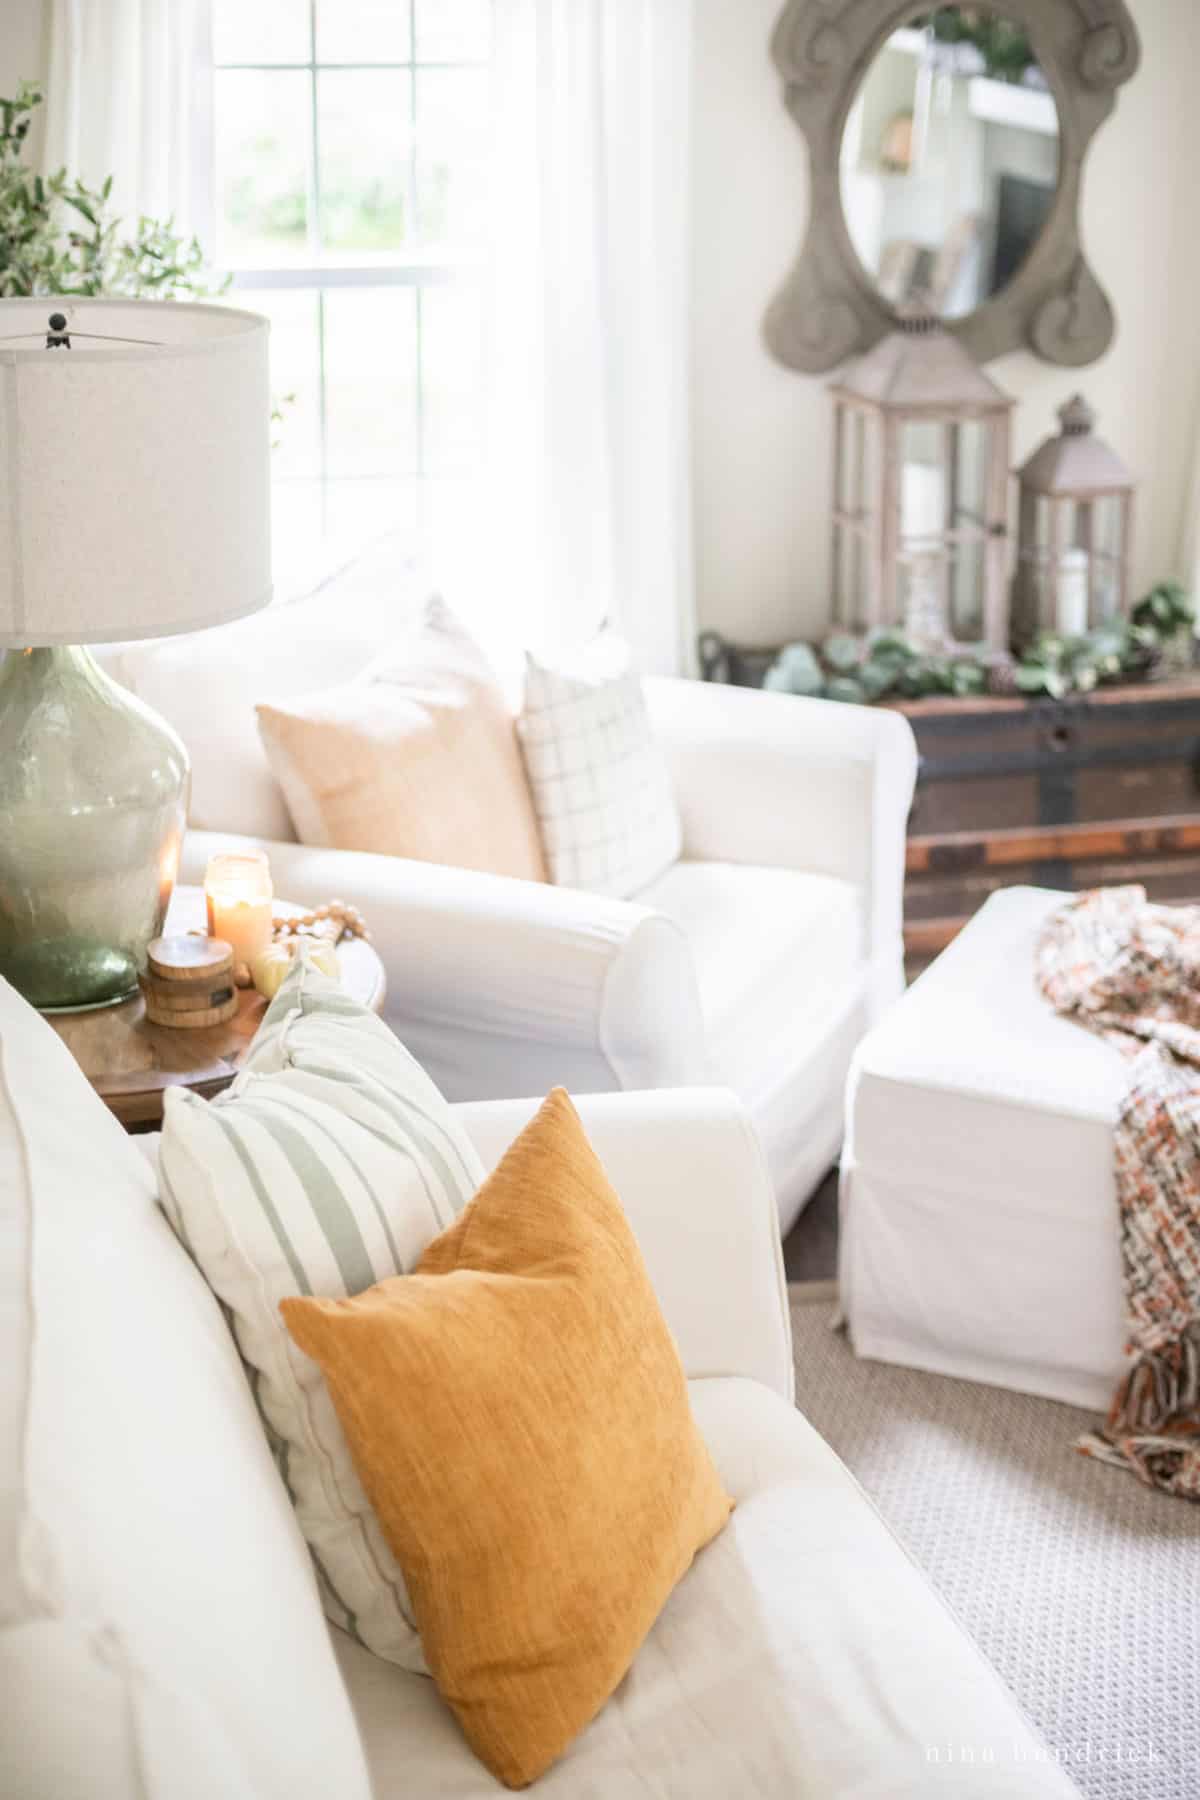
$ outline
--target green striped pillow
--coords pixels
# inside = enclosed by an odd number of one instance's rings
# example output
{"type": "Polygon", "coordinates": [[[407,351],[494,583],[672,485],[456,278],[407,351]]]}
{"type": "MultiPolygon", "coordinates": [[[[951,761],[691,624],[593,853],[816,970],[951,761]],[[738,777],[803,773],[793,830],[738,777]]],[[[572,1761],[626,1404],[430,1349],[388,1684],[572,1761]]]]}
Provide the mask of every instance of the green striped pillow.
{"type": "Polygon", "coordinates": [[[348,1296],[413,1266],[428,1243],[450,1224],[484,1177],[478,1157],[441,1095],[384,1024],[305,964],[296,965],[268,1012],[241,1074],[225,1095],[210,1103],[181,1088],[168,1089],[159,1158],[161,1195],[167,1215],[227,1312],[304,1534],[311,1546],[328,1615],[382,1657],[422,1671],[424,1664],[403,1580],[362,1489],[318,1367],[292,1344],[277,1310],[280,1299],[297,1295],[348,1296]]]}

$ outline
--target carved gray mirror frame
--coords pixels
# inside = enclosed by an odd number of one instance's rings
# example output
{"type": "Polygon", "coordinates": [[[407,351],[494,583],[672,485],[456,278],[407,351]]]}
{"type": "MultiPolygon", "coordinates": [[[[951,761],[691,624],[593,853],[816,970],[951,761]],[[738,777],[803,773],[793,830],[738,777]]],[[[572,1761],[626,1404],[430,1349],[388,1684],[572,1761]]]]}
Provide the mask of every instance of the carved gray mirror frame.
{"type": "MultiPolygon", "coordinates": [[[[1079,366],[1095,361],[1108,346],[1114,333],[1114,311],[1080,247],[1079,214],[1083,163],[1091,138],[1115,106],[1116,89],[1134,74],[1140,57],[1139,38],[1124,0],[989,0],[995,10],[1025,27],[1057,103],[1060,127],[1060,166],[1056,196],[1041,235],[1011,281],[970,315],[946,323],[979,363],[1024,346],[1049,362],[1079,366]]],[[[810,212],[807,232],[797,263],[766,314],[765,332],[771,352],[787,366],[808,373],[824,372],[866,350],[896,325],[896,315],[876,289],[852,246],[844,214],[840,182],[840,148],[846,119],[865,73],[888,35],[920,9],[920,0],[788,0],[773,33],[772,54],[785,82],[785,104],[807,139],[810,153],[810,212]]]]}

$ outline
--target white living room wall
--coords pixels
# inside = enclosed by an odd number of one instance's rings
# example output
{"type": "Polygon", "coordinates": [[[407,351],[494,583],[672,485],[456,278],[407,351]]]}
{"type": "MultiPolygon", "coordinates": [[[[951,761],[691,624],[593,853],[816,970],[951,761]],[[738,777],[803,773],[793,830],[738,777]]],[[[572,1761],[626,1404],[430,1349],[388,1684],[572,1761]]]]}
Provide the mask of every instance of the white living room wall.
{"type": "MultiPolygon", "coordinates": [[[[762,313],[800,244],[808,203],[806,150],[786,111],[767,44],[783,0],[695,0],[693,302],[693,408],[697,579],[700,623],[748,644],[821,633],[828,616],[830,414],[824,379],[792,374],[769,358],[761,337],[762,313]]],[[[1055,425],[1054,408],[1080,387],[1101,413],[1100,430],[1142,477],[1136,562],[1139,586],[1168,575],[1186,576],[1200,382],[1200,258],[1195,171],[1200,165],[1200,16],[1192,0],[1131,0],[1144,48],[1142,66],[1095,141],[1085,179],[1084,243],[1117,311],[1118,336],[1104,360],[1079,372],[1051,367],[1022,352],[990,364],[990,373],[1017,399],[1015,454],[1022,459],[1055,425]]]]}
{"type": "MultiPolygon", "coordinates": [[[[8,98],[15,90],[20,79],[44,80],[48,57],[48,11],[44,0],[0,0],[0,93],[8,98]]],[[[34,160],[41,155],[41,116],[35,119],[32,142],[34,160]]]]}

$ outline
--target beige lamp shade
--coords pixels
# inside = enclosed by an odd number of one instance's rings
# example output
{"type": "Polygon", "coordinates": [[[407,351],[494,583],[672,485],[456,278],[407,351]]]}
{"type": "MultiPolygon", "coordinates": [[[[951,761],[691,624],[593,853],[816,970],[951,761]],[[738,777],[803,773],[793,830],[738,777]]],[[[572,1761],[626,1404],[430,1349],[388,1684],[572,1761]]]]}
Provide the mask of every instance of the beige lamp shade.
{"type": "Polygon", "coordinates": [[[0,647],[71,645],[179,633],[219,624],[265,606],[270,599],[268,322],[260,316],[230,308],[189,303],[52,297],[0,301],[0,647]],[[50,314],[64,314],[70,346],[46,348],[50,314]]]}

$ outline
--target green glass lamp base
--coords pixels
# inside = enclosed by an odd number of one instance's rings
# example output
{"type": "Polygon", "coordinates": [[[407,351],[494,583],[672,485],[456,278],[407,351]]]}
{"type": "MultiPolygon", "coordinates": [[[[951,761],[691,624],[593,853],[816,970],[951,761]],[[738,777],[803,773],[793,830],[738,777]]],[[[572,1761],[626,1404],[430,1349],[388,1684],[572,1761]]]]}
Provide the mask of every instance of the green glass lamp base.
{"type": "Polygon", "coordinates": [[[186,750],[171,728],[106,674],[86,649],[76,647],[8,652],[0,666],[0,973],[34,1006],[51,1013],[115,1005],[135,993],[148,942],[160,933],[174,884],[186,816],[189,780],[186,750]]]}
{"type": "Polygon", "coordinates": [[[108,948],[81,938],[56,940],[38,941],[14,953],[2,966],[4,975],[30,1002],[46,1013],[103,1009],[131,998],[138,992],[138,967],[132,953],[108,948]],[[48,999],[54,995],[71,998],[48,999]]]}

